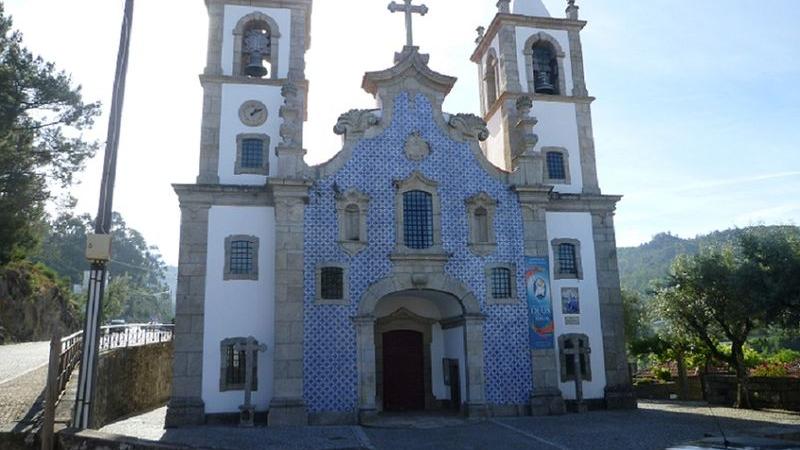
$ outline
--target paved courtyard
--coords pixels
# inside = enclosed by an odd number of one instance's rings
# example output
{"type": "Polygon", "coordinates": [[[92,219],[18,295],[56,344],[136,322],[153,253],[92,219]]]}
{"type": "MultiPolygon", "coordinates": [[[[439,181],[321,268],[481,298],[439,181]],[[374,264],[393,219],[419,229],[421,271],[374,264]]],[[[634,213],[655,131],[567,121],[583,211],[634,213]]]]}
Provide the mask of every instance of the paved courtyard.
{"type": "Polygon", "coordinates": [[[315,427],[274,429],[263,427],[240,429],[233,427],[210,427],[163,430],[165,408],[107,426],[100,431],[193,447],[236,450],[294,448],[325,449],[359,448],[376,449],[463,449],[624,450],[657,450],[712,435],[719,436],[721,429],[729,436],[744,435],[771,435],[800,433],[800,413],[773,411],[745,411],[719,407],[710,407],[698,403],[641,402],[639,411],[600,411],[556,417],[523,417],[482,420],[465,420],[449,417],[424,416],[413,419],[392,418],[379,422],[375,427],[315,427]]]}

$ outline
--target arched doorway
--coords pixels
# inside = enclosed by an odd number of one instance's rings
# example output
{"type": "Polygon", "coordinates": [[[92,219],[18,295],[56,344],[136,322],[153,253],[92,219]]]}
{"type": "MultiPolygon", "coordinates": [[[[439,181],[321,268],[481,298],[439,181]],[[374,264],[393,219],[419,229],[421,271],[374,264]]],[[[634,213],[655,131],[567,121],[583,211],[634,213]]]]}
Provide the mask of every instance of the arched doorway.
{"type": "Polygon", "coordinates": [[[460,283],[440,274],[431,281],[425,280],[424,287],[412,282],[412,277],[395,276],[383,280],[371,286],[363,296],[359,306],[359,315],[353,319],[357,328],[359,381],[359,417],[363,421],[380,411],[412,411],[417,410],[458,409],[469,415],[485,415],[483,339],[483,325],[484,319],[475,296],[460,283]]]}

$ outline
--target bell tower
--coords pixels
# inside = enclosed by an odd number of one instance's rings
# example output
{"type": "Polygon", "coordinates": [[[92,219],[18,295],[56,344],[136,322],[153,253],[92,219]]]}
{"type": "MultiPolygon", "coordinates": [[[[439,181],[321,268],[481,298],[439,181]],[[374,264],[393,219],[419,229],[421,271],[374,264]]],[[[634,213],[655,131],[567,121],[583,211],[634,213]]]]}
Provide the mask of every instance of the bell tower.
{"type": "Polygon", "coordinates": [[[568,0],[564,18],[552,17],[541,0],[501,0],[497,2],[498,13],[487,28],[478,27],[477,47],[472,56],[479,70],[481,111],[489,127],[490,135],[483,148],[488,159],[500,168],[511,171],[516,167],[515,156],[524,152],[524,139],[515,132],[522,117],[517,107],[517,99],[521,96],[530,96],[534,103],[532,112],[538,121],[535,131],[539,138],[537,150],[541,153],[545,168],[544,178],[545,184],[553,185],[556,192],[599,194],[595,162],[595,153],[592,132],[590,105],[594,99],[588,95],[585,80],[580,32],[587,23],[578,18],[579,9],[574,0],[568,0]]]}
{"type": "Polygon", "coordinates": [[[206,0],[209,16],[209,36],[206,68],[200,78],[204,93],[200,163],[198,184],[263,185],[269,177],[290,177],[302,170],[302,127],[305,117],[308,82],[305,77],[305,54],[310,45],[310,23],[312,0],[206,0]]]}

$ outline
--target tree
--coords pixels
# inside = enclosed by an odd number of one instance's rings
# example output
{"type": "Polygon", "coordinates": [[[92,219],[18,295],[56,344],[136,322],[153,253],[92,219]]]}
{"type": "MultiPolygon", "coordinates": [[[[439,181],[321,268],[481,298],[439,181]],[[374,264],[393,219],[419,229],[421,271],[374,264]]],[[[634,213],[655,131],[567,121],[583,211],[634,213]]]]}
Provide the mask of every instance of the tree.
{"type": "Polygon", "coordinates": [[[720,249],[709,250],[692,257],[683,256],[675,260],[666,284],[656,295],[661,315],[679,333],[685,333],[699,340],[710,354],[719,360],[727,362],[736,373],[737,381],[737,407],[750,407],[747,385],[748,371],[745,361],[744,346],[751,332],[758,327],[765,327],[775,320],[774,308],[764,295],[762,271],[758,264],[746,258],[732,246],[728,245],[720,249]],[[730,343],[730,352],[721,351],[722,342],[730,343]]]}
{"type": "Polygon", "coordinates": [[[11,19],[5,15],[0,2],[0,212],[0,265],[23,256],[36,246],[42,226],[45,202],[50,199],[52,187],[68,187],[73,181],[73,175],[81,170],[86,160],[93,156],[98,146],[96,142],[88,142],[81,133],[92,126],[101,109],[98,103],[83,103],[80,86],[74,87],[69,75],[62,71],[57,71],[53,63],[46,62],[23,47],[21,34],[13,30],[11,19]]]}

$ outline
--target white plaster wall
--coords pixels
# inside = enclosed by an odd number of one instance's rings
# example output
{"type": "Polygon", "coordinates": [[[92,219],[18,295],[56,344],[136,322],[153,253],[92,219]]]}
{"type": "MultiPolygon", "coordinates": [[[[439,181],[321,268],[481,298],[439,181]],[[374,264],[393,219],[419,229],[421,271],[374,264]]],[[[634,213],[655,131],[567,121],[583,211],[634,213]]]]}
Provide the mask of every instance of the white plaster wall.
{"type": "Polygon", "coordinates": [[[444,385],[443,370],[443,366],[442,361],[444,357],[445,349],[443,331],[440,324],[432,324],[432,339],[430,351],[431,357],[431,370],[432,388],[433,394],[436,399],[442,400],[450,398],[448,387],[444,385]]]}
{"type": "Polygon", "coordinates": [[[507,171],[505,152],[506,154],[504,135],[504,124],[499,109],[489,120],[487,125],[490,135],[485,142],[486,156],[489,161],[496,166],[507,171]]]}
{"type": "Polygon", "coordinates": [[[252,336],[267,346],[267,351],[258,355],[258,391],[254,393],[254,403],[259,411],[266,410],[272,397],[273,378],[274,324],[274,246],[275,225],[273,207],[242,207],[212,206],[209,213],[209,228],[205,299],[205,321],[204,325],[202,395],[207,413],[237,412],[243,401],[243,391],[219,392],[220,362],[220,342],[226,338],[252,336]],[[238,234],[251,235],[259,237],[258,265],[259,269],[258,281],[223,281],[226,237],[238,234]]]}
{"type": "Polygon", "coordinates": [[[513,0],[511,10],[513,14],[517,14],[540,17],[551,17],[549,12],[541,0],[513,0]]]}
{"type": "Polygon", "coordinates": [[[533,35],[540,32],[554,37],[561,47],[565,55],[563,59],[563,64],[566,88],[567,93],[571,96],[573,89],[573,83],[570,48],[568,36],[568,32],[564,30],[541,29],[530,27],[516,27],[517,51],[519,78],[522,85],[523,91],[528,92],[528,78],[526,64],[526,58],[524,53],[526,41],[533,35]]]}
{"type": "MultiPolygon", "coordinates": [[[[583,280],[555,280],[553,276],[556,266],[556,262],[551,245],[548,245],[550,256],[553,307],[555,326],[556,346],[560,335],[570,333],[583,333],[589,337],[591,352],[590,356],[592,376],[592,382],[583,382],[584,398],[603,398],[606,382],[604,366],[604,358],[601,323],[599,307],[599,293],[597,285],[597,277],[591,213],[575,213],[547,212],[546,220],[548,239],[575,239],[580,241],[581,261],[583,272],[583,280]],[[581,314],[579,326],[565,326],[561,305],[561,287],[575,287],[579,288],[581,314]]],[[[565,398],[575,399],[574,382],[560,383],[560,388],[565,398]]],[[[558,363],[560,371],[560,357],[558,363]]]]}
{"type": "Polygon", "coordinates": [[[569,152],[570,185],[558,184],[553,187],[555,191],[561,193],[581,193],[583,185],[580,156],[580,150],[575,105],[571,103],[551,102],[537,100],[534,104],[532,113],[539,121],[533,131],[540,137],[536,148],[540,150],[545,147],[563,147],[569,152]]]}
{"type": "MultiPolygon", "coordinates": [[[[459,363],[460,389],[461,402],[464,403],[467,401],[466,378],[466,363],[464,338],[464,326],[442,330],[444,341],[444,358],[458,359],[459,363]]],[[[441,399],[450,399],[449,389],[445,389],[445,396],[441,399]]],[[[441,365],[441,359],[438,364],[441,365]]]]}
{"type": "Polygon", "coordinates": [[[218,175],[221,184],[262,185],[266,182],[266,176],[248,174],[236,175],[235,170],[237,143],[237,135],[245,133],[267,134],[270,138],[270,144],[266,155],[269,159],[270,174],[274,174],[277,168],[277,158],[275,154],[275,149],[280,139],[279,131],[282,120],[279,116],[279,109],[283,102],[280,86],[265,86],[245,84],[223,84],[222,88],[218,175]],[[239,118],[239,110],[242,104],[249,100],[259,100],[268,108],[268,120],[260,127],[249,127],[243,124],[239,118]]]}
{"type": "Polygon", "coordinates": [[[388,316],[400,309],[404,308],[413,313],[419,316],[436,320],[440,320],[442,316],[438,307],[432,302],[424,298],[416,297],[389,297],[380,300],[376,306],[374,312],[375,317],[379,318],[388,316]]]}
{"type": "Polygon", "coordinates": [[[222,66],[224,75],[233,75],[233,67],[234,37],[233,32],[237,24],[242,17],[254,12],[260,12],[271,17],[278,25],[280,34],[279,45],[278,78],[287,78],[290,57],[291,15],[291,9],[266,8],[238,5],[226,5],[224,12],[224,21],[222,51],[222,66]]]}

